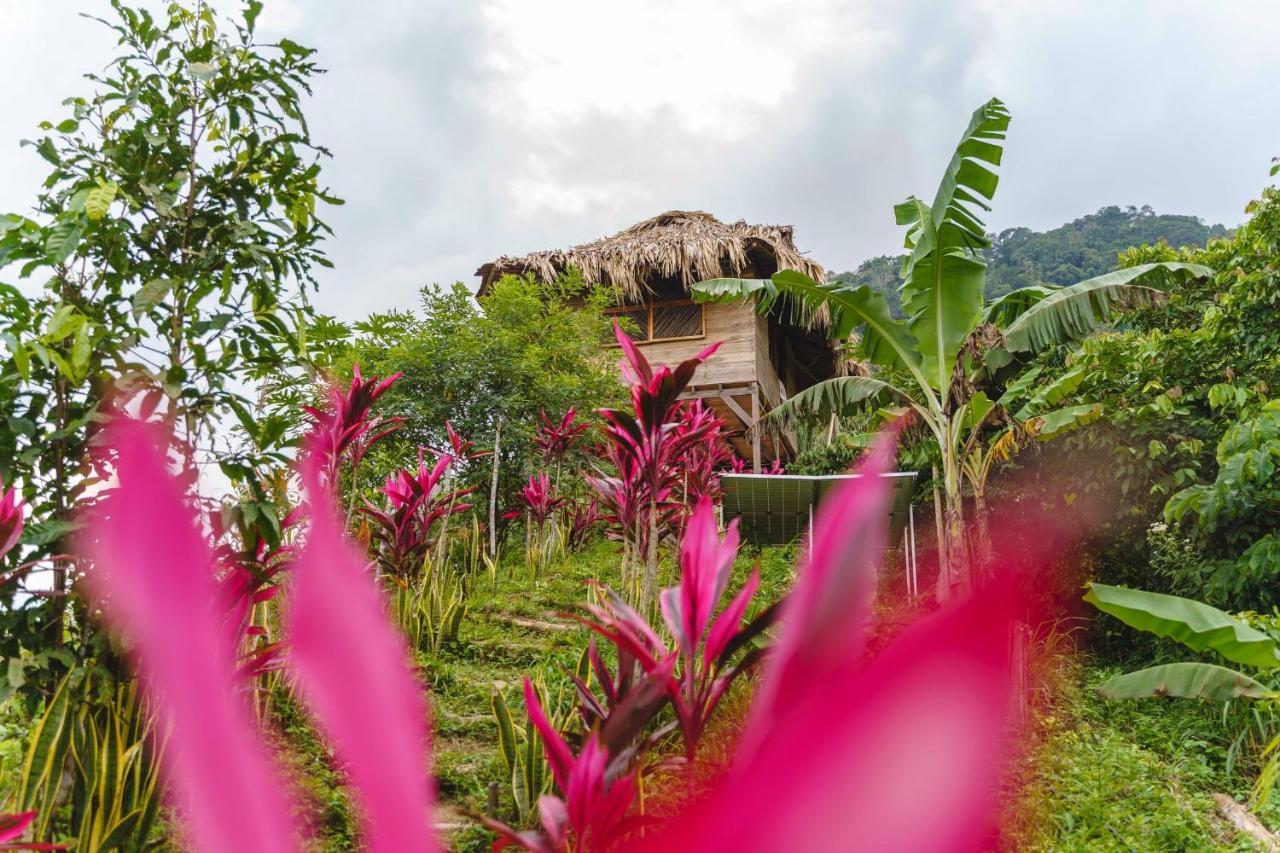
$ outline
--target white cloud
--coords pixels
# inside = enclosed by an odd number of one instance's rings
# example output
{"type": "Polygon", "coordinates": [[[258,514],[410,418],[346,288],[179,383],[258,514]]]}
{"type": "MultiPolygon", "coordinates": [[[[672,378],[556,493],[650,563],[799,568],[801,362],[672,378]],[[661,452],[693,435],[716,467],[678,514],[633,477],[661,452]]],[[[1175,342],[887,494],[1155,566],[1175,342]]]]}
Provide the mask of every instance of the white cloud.
{"type": "MultiPolygon", "coordinates": [[[[337,234],[329,249],[338,268],[325,276],[319,305],[350,319],[380,308],[412,306],[421,283],[467,280],[477,266],[497,255],[586,241],[671,207],[702,207],[724,218],[793,223],[801,246],[837,270],[899,245],[890,206],[911,192],[929,194],[970,111],[993,94],[1006,99],[1014,115],[992,226],[1050,227],[1108,204],[1139,204],[1234,223],[1265,180],[1269,157],[1280,152],[1280,103],[1271,94],[1280,73],[1280,6],[1266,0],[1221,5],[1181,0],[971,0],[944,4],[929,0],[654,0],[650,2],[385,0],[359,4],[329,0],[268,0],[259,28],[317,47],[327,73],[307,106],[314,137],[335,152],[326,177],[348,204],[329,213],[337,234]]],[[[0,210],[28,208],[44,171],[34,152],[13,147],[68,94],[86,91],[78,74],[103,67],[113,49],[110,34],[74,14],[96,0],[0,0],[0,78],[22,83],[5,87],[0,112],[0,210]]]]}

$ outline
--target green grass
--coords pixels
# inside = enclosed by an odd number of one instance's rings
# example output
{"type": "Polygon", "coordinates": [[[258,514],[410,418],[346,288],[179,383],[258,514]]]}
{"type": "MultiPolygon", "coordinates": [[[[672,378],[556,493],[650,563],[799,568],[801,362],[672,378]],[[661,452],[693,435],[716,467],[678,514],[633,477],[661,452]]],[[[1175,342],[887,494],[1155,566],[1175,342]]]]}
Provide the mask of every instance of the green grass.
{"type": "MultiPolygon", "coordinates": [[[[1227,751],[1231,738],[1230,726],[1224,725],[1220,708],[1185,700],[1107,701],[1091,688],[1119,671],[1069,656],[1057,660],[1049,701],[1032,714],[1037,743],[1025,759],[1006,820],[1004,845],[1010,849],[1042,851],[1251,850],[1256,848],[1219,817],[1210,796],[1219,791],[1246,802],[1253,774],[1246,769],[1228,775],[1227,751]]],[[[1280,813],[1272,803],[1259,815],[1272,827],[1280,813]]]]}
{"type": "MultiPolygon", "coordinates": [[[[498,750],[497,731],[490,707],[494,690],[505,690],[513,715],[523,716],[523,700],[519,694],[522,677],[542,671],[554,679],[562,668],[573,670],[591,633],[565,614],[582,611],[589,580],[617,585],[619,546],[602,540],[532,576],[516,556],[500,566],[496,587],[486,575],[472,580],[467,598],[468,607],[457,641],[436,652],[419,652],[416,659],[424,682],[428,685],[434,726],[433,757],[440,807],[436,818],[455,850],[487,850],[492,837],[473,817],[486,812],[489,786],[496,783],[499,796],[498,816],[505,820],[514,818],[510,780],[498,750]]],[[[352,849],[355,832],[352,807],[324,747],[294,706],[286,701],[279,705],[278,728],[282,733],[291,770],[299,780],[307,805],[306,818],[316,832],[316,850],[352,849]]],[[[794,548],[742,548],[729,588],[731,594],[745,581],[754,563],[760,562],[762,582],[756,600],[757,609],[781,596],[791,581],[794,548]]],[[[662,585],[676,583],[676,571],[669,558],[662,568],[662,585]]]]}

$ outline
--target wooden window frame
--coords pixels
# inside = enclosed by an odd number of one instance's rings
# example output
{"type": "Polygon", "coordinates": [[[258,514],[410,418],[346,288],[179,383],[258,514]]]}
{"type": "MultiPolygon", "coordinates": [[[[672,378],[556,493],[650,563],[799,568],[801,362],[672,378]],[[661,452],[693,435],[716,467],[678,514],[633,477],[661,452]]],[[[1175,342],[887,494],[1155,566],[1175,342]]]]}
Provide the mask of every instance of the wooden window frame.
{"type": "MultiPolygon", "coordinates": [[[[608,316],[634,313],[640,310],[645,311],[647,321],[646,338],[642,341],[637,341],[638,345],[696,340],[700,340],[706,338],[706,305],[690,299],[677,299],[673,300],[649,301],[642,305],[629,305],[617,306],[605,309],[604,313],[608,316]],[[700,330],[698,334],[672,337],[653,338],[654,311],[661,308],[686,306],[695,305],[699,307],[700,330]]],[[[615,342],[610,346],[618,346],[615,342]]]]}

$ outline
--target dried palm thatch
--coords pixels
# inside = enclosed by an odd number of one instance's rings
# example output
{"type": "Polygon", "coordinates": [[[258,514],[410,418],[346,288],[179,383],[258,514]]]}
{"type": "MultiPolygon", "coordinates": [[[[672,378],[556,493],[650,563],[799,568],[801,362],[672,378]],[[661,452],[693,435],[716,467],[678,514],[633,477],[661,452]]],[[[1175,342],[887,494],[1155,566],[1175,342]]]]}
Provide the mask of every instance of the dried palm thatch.
{"type": "Polygon", "coordinates": [[[795,247],[791,225],[752,225],[742,221],[726,224],[704,211],[669,211],[630,227],[614,235],[564,250],[545,250],[518,257],[503,256],[478,268],[481,296],[501,275],[531,273],[547,283],[571,266],[579,270],[587,282],[615,286],[627,300],[642,301],[658,282],[678,281],[685,290],[698,281],[720,277],[766,277],[776,270],[789,269],[800,271],[821,282],[825,280],[825,270],[795,247]]]}

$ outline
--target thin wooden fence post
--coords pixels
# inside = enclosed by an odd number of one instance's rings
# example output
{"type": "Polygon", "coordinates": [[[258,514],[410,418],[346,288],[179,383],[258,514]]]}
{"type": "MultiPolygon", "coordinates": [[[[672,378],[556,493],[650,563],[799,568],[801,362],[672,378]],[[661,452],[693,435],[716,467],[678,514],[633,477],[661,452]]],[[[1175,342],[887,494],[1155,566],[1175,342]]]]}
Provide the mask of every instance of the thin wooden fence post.
{"type": "Polygon", "coordinates": [[[496,560],[496,520],[499,473],[500,440],[501,436],[502,419],[500,415],[495,422],[495,430],[491,487],[489,506],[489,555],[491,559],[496,560]]]}

